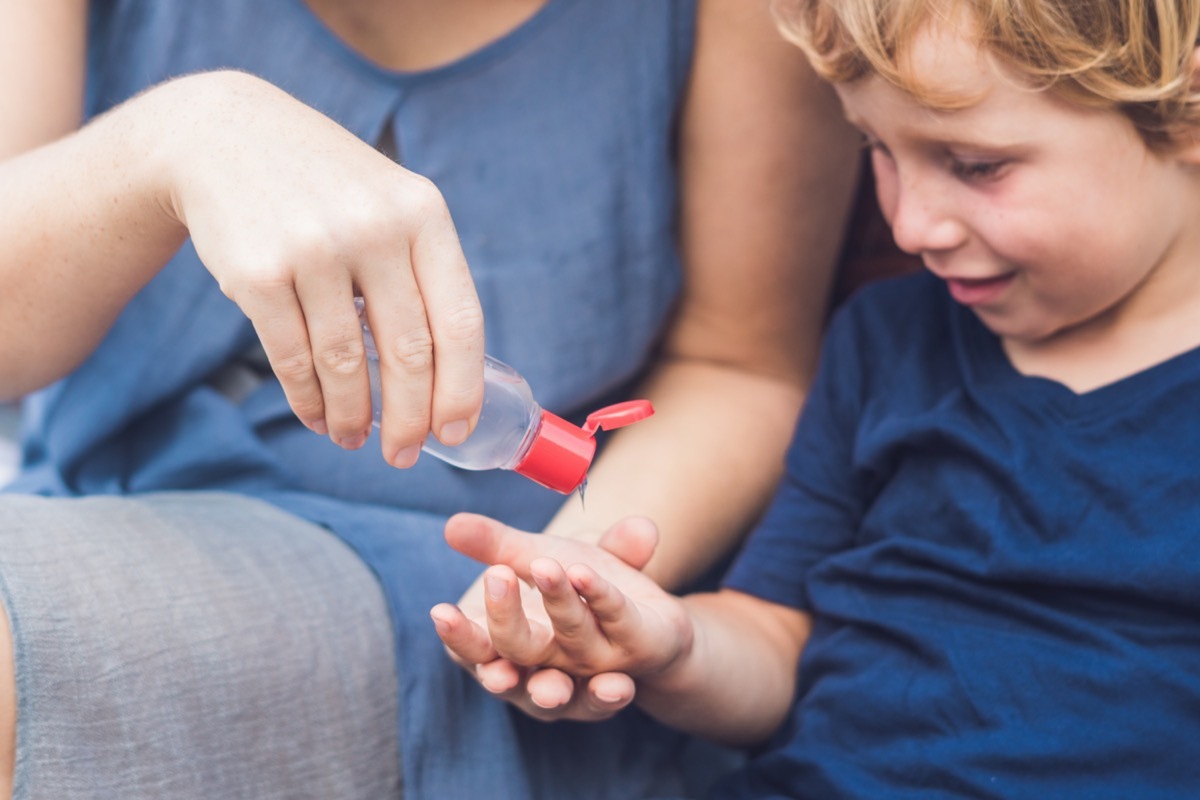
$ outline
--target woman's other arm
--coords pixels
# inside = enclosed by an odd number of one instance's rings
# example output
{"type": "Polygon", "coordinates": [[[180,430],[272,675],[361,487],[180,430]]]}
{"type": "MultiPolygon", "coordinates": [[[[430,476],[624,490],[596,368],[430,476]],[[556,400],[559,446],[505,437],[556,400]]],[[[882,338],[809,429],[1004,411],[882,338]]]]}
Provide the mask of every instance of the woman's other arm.
{"type": "Polygon", "coordinates": [[[647,571],[669,589],[683,586],[730,549],[763,507],[781,473],[783,455],[815,365],[835,265],[857,178],[857,140],[844,122],[834,94],[810,72],[803,55],[776,32],[766,0],[700,0],[695,64],[681,126],[682,193],[681,244],[686,271],[684,293],[657,363],[642,391],[658,409],[653,419],[618,433],[590,472],[586,511],[576,502],[567,503],[546,530],[563,536],[595,536],[630,513],[648,516],[658,524],[662,539],[647,571]]]}

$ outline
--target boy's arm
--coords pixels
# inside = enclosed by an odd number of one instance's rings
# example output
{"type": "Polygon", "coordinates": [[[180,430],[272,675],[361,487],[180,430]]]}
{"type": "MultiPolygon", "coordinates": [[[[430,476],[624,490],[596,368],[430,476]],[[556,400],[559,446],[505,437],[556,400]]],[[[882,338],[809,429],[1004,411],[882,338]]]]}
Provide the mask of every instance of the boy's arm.
{"type": "Polygon", "coordinates": [[[758,743],[777,727],[791,705],[797,659],[809,632],[808,615],[731,590],[676,599],[639,570],[655,547],[656,531],[646,520],[627,520],[606,534],[605,549],[553,537],[523,533],[486,518],[462,514],[447,524],[447,539],[457,550],[493,566],[485,573],[487,622],[486,631],[446,603],[431,612],[440,635],[453,655],[477,668],[482,684],[536,716],[547,719],[595,719],[609,716],[632,700],[635,678],[639,704],[662,721],[693,733],[736,744],[758,743]],[[542,623],[536,607],[543,604],[552,628],[542,623]],[[536,586],[538,596],[530,607],[531,586],[536,586]],[[514,665],[537,669],[530,675],[514,665]]]}
{"type": "MultiPolygon", "coordinates": [[[[780,725],[792,705],[798,660],[812,626],[808,614],[731,589],[674,598],[632,567],[619,567],[602,575],[586,564],[575,564],[564,570],[549,559],[538,559],[531,564],[531,577],[541,592],[554,630],[555,650],[548,664],[571,674],[587,676],[615,672],[627,673],[636,681],[636,702],[648,713],[671,726],[727,744],[743,746],[762,742],[780,725]]],[[[546,662],[521,661],[533,654],[521,646],[527,643],[520,605],[489,600],[489,630],[498,652],[513,661],[540,665],[546,662]]]]}
{"type": "Polygon", "coordinates": [[[667,724],[729,745],[744,746],[761,743],[786,719],[794,700],[798,661],[811,629],[811,618],[807,613],[726,588],[716,593],[690,595],[682,599],[693,620],[696,640],[688,657],[671,670],[637,680],[637,702],[644,710],[667,724]]]}

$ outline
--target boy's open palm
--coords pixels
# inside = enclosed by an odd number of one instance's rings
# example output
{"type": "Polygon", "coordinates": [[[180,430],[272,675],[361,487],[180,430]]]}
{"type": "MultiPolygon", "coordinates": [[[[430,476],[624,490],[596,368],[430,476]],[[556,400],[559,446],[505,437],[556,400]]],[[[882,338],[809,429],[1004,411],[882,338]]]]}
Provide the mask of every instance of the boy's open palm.
{"type": "Polygon", "coordinates": [[[631,518],[612,527],[596,546],[560,537],[526,533],[476,515],[458,515],[446,525],[446,539],[456,550],[491,566],[485,574],[484,624],[470,620],[463,609],[444,603],[431,612],[447,650],[488,688],[541,719],[597,719],[607,717],[633,700],[633,677],[662,671],[691,648],[692,624],[682,604],[641,572],[657,541],[657,530],[646,520],[631,518]]]}

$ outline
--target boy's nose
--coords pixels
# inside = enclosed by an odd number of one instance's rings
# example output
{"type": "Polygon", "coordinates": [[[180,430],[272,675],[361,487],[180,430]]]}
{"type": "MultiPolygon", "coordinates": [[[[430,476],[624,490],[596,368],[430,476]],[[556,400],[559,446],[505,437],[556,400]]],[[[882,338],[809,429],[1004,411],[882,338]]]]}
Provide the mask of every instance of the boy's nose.
{"type": "Polygon", "coordinates": [[[924,182],[919,179],[895,181],[894,195],[890,200],[891,211],[890,218],[893,236],[898,247],[908,253],[915,255],[930,252],[943,252],[957,248],[965,242],[967,232],[965,226],[955,212],[952,201],[935,184],[924,182]]]}

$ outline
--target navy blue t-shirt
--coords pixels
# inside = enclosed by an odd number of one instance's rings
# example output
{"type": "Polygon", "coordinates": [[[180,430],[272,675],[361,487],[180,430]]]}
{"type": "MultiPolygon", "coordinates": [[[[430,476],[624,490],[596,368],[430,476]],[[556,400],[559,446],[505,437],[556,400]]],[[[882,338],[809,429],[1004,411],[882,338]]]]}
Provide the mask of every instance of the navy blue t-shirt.
{"type": "Polygon", "coordinates": [[[788,474],[769,513],[728,575],[726,586],[812,613],[816,624],[800,664],[794,709],[772,744],[715,794],[727,798],[1005,798],[1177,798],[1200,794],[1200,349],[1083,395],[1050,380],[1020,375],[1011,365],[995,336],[927,274],[870,286],[845,308],[831,325],[820,371],[788,456],[788,474]]]}

